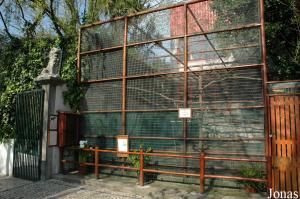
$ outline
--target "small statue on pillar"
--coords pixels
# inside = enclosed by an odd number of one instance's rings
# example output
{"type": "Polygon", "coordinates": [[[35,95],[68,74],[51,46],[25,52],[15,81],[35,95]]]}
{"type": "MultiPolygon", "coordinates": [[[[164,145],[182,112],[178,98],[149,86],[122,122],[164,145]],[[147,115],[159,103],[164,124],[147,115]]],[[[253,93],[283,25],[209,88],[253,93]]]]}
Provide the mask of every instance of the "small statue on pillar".
{"type": "Polygon", "coordinates": [[[39,76],[35,79],[38,81],[48,80],[53,79],[59,79],[59,70],[61,62],[61,57],[62,53],[60,49],[58,48],[52,48],[49,53],[49,61],[47,67],[43,69],[39,76]]]}

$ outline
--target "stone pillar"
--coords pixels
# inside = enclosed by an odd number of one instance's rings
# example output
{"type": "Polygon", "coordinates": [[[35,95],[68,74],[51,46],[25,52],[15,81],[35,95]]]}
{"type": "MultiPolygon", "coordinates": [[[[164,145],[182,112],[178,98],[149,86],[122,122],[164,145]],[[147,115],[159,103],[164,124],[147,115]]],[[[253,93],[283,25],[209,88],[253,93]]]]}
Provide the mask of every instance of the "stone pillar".
{"type": "Polygon", "coordinates": [[[49,117],[52,115],[57,115],[57,111],[71,111],[70,107],[64,104],[63,96],[63,92],[67,89],[65,84],[58,75],[61,53],[60,49],[52,48],[49,54],[49,61],[47,66],[36,79],[36,82],[42,86],[42,88],[45,92],[44,102],[43,125],[42,141],[42,145],[41,166],[41,179],[44,180],[49,179],[54,174],[59,173],[59,147],[55,146],[48,146],[49,117]]]}
{"type": "Polygon", "coordinates": [[[51,178],[52,174],[59,173],[59,148],[55,146],[48,147],[48,137],[49,117],[52,115],[56,115],[58,111],[70,111],[69,107],[63,103],[63,91],[67,89],[63,81],[58,78],[50,78],[36,81],[41,85],[43,90],[45,91],[44,106],[43,124],[42,145],[41,170],[41,179],[44,180],[51,178]]]}

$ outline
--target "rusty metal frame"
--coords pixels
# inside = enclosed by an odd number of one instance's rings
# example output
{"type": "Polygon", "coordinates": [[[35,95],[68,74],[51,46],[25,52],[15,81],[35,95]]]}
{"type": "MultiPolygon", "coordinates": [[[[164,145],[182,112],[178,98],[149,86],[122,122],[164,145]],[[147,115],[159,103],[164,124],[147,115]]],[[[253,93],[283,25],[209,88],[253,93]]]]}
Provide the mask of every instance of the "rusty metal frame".
{"type": "Polygon", "coordinates": [[[124,40],[123,45],[124,43],[123,50],[123,69],[122,86],[122,107],[121,130],[121,134],[125,135],[126,133],[126,111],[125,113],[126,107],[126,83],[127,65],[127,42],[128,24],[128,17],[125,17],[124,20],[125,21],[124,26],[124,40]]]}
{"type": "Polygon", "coordinates": [[[272,174],[270,169],[272,166],[271,158],[270,158],[272,153],[271,146],[271,142],[269,126],[269,118],[268,111],[269,107],[268,106],[269,102],[267,92],[268,73],[267,62],[266,38],[265,30],[264,9],[264,0],[260,0],[259,2],[260,8],[260,22],[261,26],[260,27],[261,35],[262,55],[263,66],[262,69],[263,79],[262,77],[263,83],[263,88],[264,106],[265,106],[264,111],[264,126],[266,138],[265,142],[266,146],[265,152],[266,156],[267,180],[267,188],[272,188],[272,174]]]}

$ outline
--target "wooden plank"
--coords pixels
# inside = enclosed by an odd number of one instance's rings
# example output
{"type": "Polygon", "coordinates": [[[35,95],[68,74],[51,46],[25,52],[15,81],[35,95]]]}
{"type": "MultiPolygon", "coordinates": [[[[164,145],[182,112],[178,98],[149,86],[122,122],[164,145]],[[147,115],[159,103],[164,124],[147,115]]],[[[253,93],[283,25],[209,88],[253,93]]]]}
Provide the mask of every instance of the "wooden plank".
{"type": "Polygon", "coordinates": [[[273,171],[274,175],[275,184],[274,185],[274,189],[278,191],[280,190],[280,173],[277,167],[278,157],[282,156],[281,155],[281,145],[276,143],[275,141],[280,140],[280,115],[279,102],[279,98],[278,96],[274,96],[274,100],[275,118],[275,124],[274,124],[276,128],[275,133],[274,142],[273,140],[274,146],[273,160],[275,166],[273,171]]]}
{"type": "MultiPolygon", "coordinates": [[[[297,151],[297,155],[298,159],[300,155],[300,118],[299,113],[300,115],[299,110],[299,100],[300,102],[299,98],[300,98],[299,96],[295,96],[295,125],[296,129],[295,133],[297,138],[297,145],[296,147],[297,151]]],[[[298,182],[300,182],[299,180],[298,182]]]]}
{"type": "Polygon", "coordinates": [[[276,185],[275,187],[277,191],[280,191],[281,183],[281,178],[280,173],[281,175],[279,168],[279,159],[277,156],[276,160],[276,164],[274,165],[277,165],[274,170],[275,175],[276,185]]]}
{"type": "MultiPolygon", "coordinates": [[[[269,97],[269,119],[270,123],[269,124],[270,130],[269,134],[273,135],[272,136],[270,144],[271,151],[270,152],[271,160],[271,165],[274,165],[274,161],[273,154],[276,153],[276,145],[273,140],[274,140],[276,136],[275,133],[276,128],[275,127],[275,114],[274,101],[274,97],[269,97]]],[[[275,182],[275,176],[273,170],[274,169],[270,169],[271,175],[271,186],[274,190],[275,182]]]]}
{"type": "Polygon", "coordinates": [[[298,190],[297,174],[297,170],[296,147],[296,143],[295,124],[295,105],[294,96],[290,96],[289,98],[290,120],[291,140],[292,138],[291,151],[292,162],[291,165],[291,175],[292,191],[296,191],[298,190]]]}
{"type": "Polygon", "coordinates": [[[291,161],[292,152],[291,154],[292,148],[291,136],[290,133],[291,133],[290,128],[290,99],[289,101],[290,96],[285,96],[284,99],[284,103],[285,121],[285,132],[286,140],[290,142],[288,143],[284,143],[284,144],[286,147],[286,161],[287,165],[286,170],[286,183],[285,181],[286,187],[286,191],[291,191],[292,189],[292,183],[291,170],[292,172],[291,165],[291,161]]]}
{"type": "Polygon", "coordinates": [[[297,175],[297,160],[294,156],[292,159],[291,166],[290,166],[292,177],[291,175],[292,187],[292,191],[296,191],[298,190],[297,186],[298,188],[297,175]]]}
{"type": "MultiPolygon", "coordinates": [[[[279,121],[280,119],[280,135],[279,139],[281,140],[285,140],[286,136],[285,138],[286,131],[285,133],[285,119],[284,102],[284,98],[283,96],[279,96],[279,102],[280,116],[279,121]]],[[[279,169],[280,173],[280,191],[285,190],[285,185],[286,177],[284,167],[281,165],[280,164],[281,168],[279,169]]],[[[280,155],[281,153],[280,161],[284,161],[284,159],[282,159],[286,157],[286,144],[282,143],[280,145],[280,155]]]]}
{"type": "Polygon", "coordinates": [[[290,118],[291,124],[290,128],[291,132],[292,146],[292,157],[296,157],[297,153],[296,148],[296,131],[295,124],[296,126],[295,119],[295,103],[294,96],[292,96],[289,98],[290,102],[290,118]]]}
{"type": "MultiPolygon", "coordinates": [[[[290,115],[290,105],[291,107],[290,100],[290,96],[286,96],[285,98],[284,96],[284,104],[285,120],[285,131],[286,139],[287,141],[291,141],[291,127],[290,122],[291,124],[290,115]]],[[[292,153],[291,149],[292,142],[290,142],[286,147],[287,157],[292,157],[292,153]]]]}
{"type": "MultiPolygon", "coordinates": [[[[280,116],[280,140],[286,140],[286,132],[285,125],[286,127],[285,120],[285,106],[284,97],[282,96],[280,96],[279,99],[280,116]]],[[[284,149],[284,151],[282,151],[282,156],[286,157],[286,150],[285,146],[282,145],[282,149],[284,149]]]]}
{"type": "MultiPolygon", "coordinates": [[[[275,103],[274,103],[276,115],[276,131],[275,136],[276,134],[276,140],[280,140],[280,114],[279,101],[280,103],[279,98],[279,96],[278,96],[276,97],[275,98],[275,103]]],[[[277,151],[276,155],[279,156],[279,152],[278,149],[279,149],[277,146],[277,151]]]]}
{"type": "Polygon", "coordinates": [[[295,96],[295,131],[297,142],[295,147],[297,151],[296,155],[297,163],[297,169],[298,185],[298,192],[300,192],[300,157],[299,159],[300,153],[300,128],[299,105],[299,96],[295,96]]]}

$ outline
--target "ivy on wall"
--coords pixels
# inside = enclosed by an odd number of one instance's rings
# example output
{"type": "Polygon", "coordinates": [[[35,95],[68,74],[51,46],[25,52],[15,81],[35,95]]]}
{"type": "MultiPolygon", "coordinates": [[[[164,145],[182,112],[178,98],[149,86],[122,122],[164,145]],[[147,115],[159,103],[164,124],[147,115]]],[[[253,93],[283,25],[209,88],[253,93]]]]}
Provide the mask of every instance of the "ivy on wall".
{"type": "Polygon", "coordinates": [[[37,38],[33,40],[23,39],[20,38],[8,41],[5,37],[1,37],[0,40],[0,106],[0,142],[13,137],[14,133],[15,115],[15,95],[23,91],[33,89],[39,87],[34,80],[48,62],[48,53],[50,48],[53,44],[53,40],[49,38],[37,38]]]}

